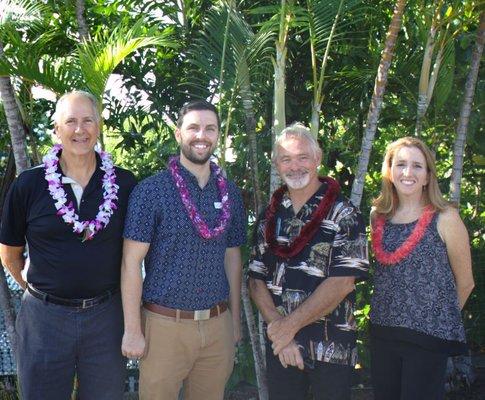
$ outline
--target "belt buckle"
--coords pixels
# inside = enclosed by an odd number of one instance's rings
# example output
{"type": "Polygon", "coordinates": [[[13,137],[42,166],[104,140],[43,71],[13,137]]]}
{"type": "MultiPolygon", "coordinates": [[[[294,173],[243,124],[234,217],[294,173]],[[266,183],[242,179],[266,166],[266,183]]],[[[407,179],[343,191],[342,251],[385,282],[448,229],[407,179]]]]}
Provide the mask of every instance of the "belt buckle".
{"type": "Polygon", "coordinates": [[[93,299],[83,299],[82,302],[81,308],[83,309],[91,307],[93,304],[93,299]]]}
{"type": "Polygon", "coordinates": [[[204,310],[195,310],[194,313],[194,320],[198,321],[201,320],[205,320],[210,319],[210,309],[206,309],[204,310]]]}

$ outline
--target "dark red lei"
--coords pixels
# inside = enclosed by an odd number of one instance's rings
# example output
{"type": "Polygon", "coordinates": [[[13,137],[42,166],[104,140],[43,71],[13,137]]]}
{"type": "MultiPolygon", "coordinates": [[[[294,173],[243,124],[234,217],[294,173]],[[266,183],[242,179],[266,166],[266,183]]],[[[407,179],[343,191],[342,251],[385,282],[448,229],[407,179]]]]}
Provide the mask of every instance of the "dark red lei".
{"type": "Polygon", "coordinates": [[[373,228],[371,234],[373,251],[376,258],[380,263],[387,266],[395,264],[406,258],[421,240],[425,233],[427,228],[431,222],[434,214],[434,210],[431,206],[427,206],[424,210],[419,219],[412,232],[402,245],[397,248],[394,252],[388,252],[383,249],[382,241],[386,219],[384,215],[378,215],[373,224],[373,228]]]}
{"type": "Polygon", "coordinates": [[[321,221],[325,218],[340,192],[340,187],[337,181],[328,177],[319,177],[320,182],[327,184],[327,189],[319,205],[312,213],[310,221],[305,224],[300,233],[292,242],[290,245],[283,245],[278,243],[276,237],[276,225],[275,216],[284,194],[287,190],[287,186],[284,185],[274,192],[269,206],[266,211],[265,217],[266,219],[266,227],[265,231],[267,244],[274,254],[282,258],[291,258],[301,252],[306,245],[315,234],[320,226],[321,221]]]}

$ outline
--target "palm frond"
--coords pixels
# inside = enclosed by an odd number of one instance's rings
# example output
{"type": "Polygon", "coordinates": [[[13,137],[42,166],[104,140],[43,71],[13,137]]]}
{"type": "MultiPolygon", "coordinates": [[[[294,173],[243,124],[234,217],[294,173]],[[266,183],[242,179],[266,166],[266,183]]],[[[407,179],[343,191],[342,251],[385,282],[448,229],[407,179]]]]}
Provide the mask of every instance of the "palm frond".
{"type": "Polygon", "coordinates": [[[455,71],[455,44],[451,41],[446,44],[443,53],[443,57],[433,97],[434,99],[435,111],[440,109],[444,105],[450,94],[452,89],[455,71]]]}
{"type": "Polygon", "coordinates": [[[44,54],[47,45],[55,38],[55,34],[51,32],[46,32],[30,42],[25,42],[19,32],[15,31],[9,31],[7,35],[9,46],[16,51],[10,51],[6,48],[5,57],[0,58],[0,75],[9,75],[22,77],[23,79],[50,89],[59,94],[79,86],[81,80],[79,67],[72,57],[54,57],[44,54]]]}
{"type": "MultiPolygon", "coordinates": [[[[308,13],[314,28],[315,46],[317,52],[323,51],[329,39],[331,30],[339,9],[340,0],[308,0],[309,8],[308,13]]],[[[355,38],[360,32],[354,28],[364,20],[369,11],[369,7],[363,4],[363,0],[345,0],[342,6],[336,31],[331,41],[347,40],[351,34],[355,38]]]]}
{"type": "Polygon", "coordinates": [[[145,27],[143,18],[137,21],[132,27],[128,29],[124,26],[119,27],[112,32],[110,36],[99,35],[92,40],[83,42],[77,46],[77,55],[82,74],[90,91],[96,96],[101,97],[105,89],[109,77],[117,66],[130,54],[144,47],[164,46],[167,47],[177,47],[177,42],[172,38],[170,30],[166,30],[159,34],[153,28],[149,29],[145,27]]]}
{"type": "Polygon", "coordinates": [[[272,31],[267,29],[261,29],[258,33],[254,33],[252,29],[246,21],[240,11],[233,7],[229,7],[223,3],[213,8],[207,15],[203,25],[203,31],[188,51],[188,61],[195,67],[188,86],[200,88],[200,83],[206,81],[206,91],[209,85],[215,82],[219,88],[220,92],[228,91],[242,84],[259,80],[265,68],[271,64],[269,56],[273,50],[273,42],[274,35],[272,31]]]}
{"type": "Polygon", "coordinates": [[[9,26],[28,25],[32,25],[40,22],[43,13],[46,11],[47,7],[39,1],[31,0],[2,0],[0,3],[0,29],[4,29],[9,26]]]}

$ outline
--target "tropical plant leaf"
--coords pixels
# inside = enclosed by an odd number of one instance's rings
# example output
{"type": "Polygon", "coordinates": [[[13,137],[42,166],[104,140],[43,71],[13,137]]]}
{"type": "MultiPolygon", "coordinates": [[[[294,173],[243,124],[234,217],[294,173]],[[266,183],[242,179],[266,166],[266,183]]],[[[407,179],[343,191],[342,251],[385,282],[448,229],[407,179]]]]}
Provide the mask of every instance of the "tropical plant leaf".
{"type": "Polygon", "coordinates": [[[0,29],[10,29],[15,26],[22,25],[27,26],[25,25],[33,26],[40,23],[43,15],[47,9],[47,6],[38,1],[32,0],[2,0],[0,3],[0,29]]]}
{"type": "Polygon", "coordinates": [[[117,28],[108,36],[101,34],[96,37],[91,41],[83,42],[77,46],[77,55],[82,74],[90,91],[96,96],[101,97],[105,89],[108,78],[123,59],[134,52],[144,47],[163,46],[177,48],[177,42],[171,37],[171,29],[166,29],[160,35],[156,27],[148,28],[144,25],[144,19],[140,18],[129,30],[125,25],[117,28]]]}
{"type": "Polygon", "coordinates": [[[455,70],[455,46],[453,41],[449,41],[445,46],[443,53],[443,57],[436,84],[433,97],[434,99],[435,111],[441,109],[447,100],[452,90],[455,70]]]}
{"type": "Polygon", "coordinates": [[[243,17],[239,10],[222,2],[221,6],[216,6],[209,12],[204,22],[204,30],[188,51],[188,60],[194,67],[194,72],[187,85],[200,89],[204,81],[207,89],[212,84],[217,84],[219,92],[229,91],[238,86],[258,84],[267,79],[267,74],[271,67],[270,58],[274,51],[273,47],[274,33],[267,29],[262,29],[258,32],[254,33],[243,17]]]}

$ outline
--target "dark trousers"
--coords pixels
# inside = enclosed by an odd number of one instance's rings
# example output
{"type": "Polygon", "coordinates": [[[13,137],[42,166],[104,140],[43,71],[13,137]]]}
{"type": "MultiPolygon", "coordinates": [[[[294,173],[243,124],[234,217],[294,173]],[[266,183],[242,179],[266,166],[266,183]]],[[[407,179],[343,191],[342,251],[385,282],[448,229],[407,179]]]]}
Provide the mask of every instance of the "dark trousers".
{"type": "Polygon", "coordinates": [[[295,367],[290,367],[284,368],[281,364],[278,357],[274,357],[271,347],[267,345],[266,350],[267,373],[269,396],[269,400],[303,400],[307,399],[307,394],[310,388],[315,400],[350,400],[351,366],[333,364],[316,361],[313,370],[306,365],[303,371],[295,367]]]}
{"type": "Polygon", "coordinates": [[[17,364],[22,400],[69,400],[72,392],[74,377],[76,372],[79,380],[79,395],[81,400],[118,400],[122,399],[124,389],[126,362],[121,353],[121,341],[123,329],[123,319],[120,293],[114,296],[103,303],[84,310],[48,303],[34,297],[27,290],[24,295],[16,323],[18,338],[17,364]]]}
{"type": "Polygon", "coordinates": [[[445,395],[445,374],[447,359],[447,355],[427,350],[411,343],[396,341],[389,341],[376,338],[371,338],[371,371],[375,400],[443,400],[445,395]]]}

